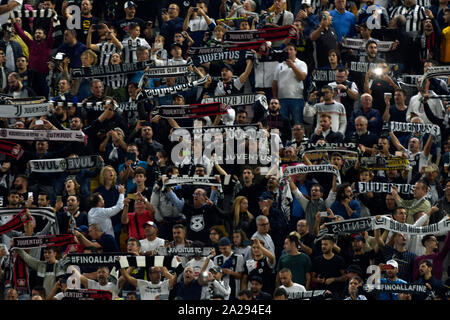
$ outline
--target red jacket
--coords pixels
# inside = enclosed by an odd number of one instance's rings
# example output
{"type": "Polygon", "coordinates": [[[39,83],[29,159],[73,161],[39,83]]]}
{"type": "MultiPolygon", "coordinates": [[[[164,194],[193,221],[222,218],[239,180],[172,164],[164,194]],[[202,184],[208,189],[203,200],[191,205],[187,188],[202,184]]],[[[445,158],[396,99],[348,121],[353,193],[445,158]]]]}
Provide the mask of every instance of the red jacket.
{"type": "Polygon", "coordinates": [[[31,39],[26,35],[18,24],[14,22],[14,27],[17,33],[29,48],[29,69],[35,70],[41,73],[41,75],[47,75],[49,70],[47,62],[49,61],[52,47],[53,47],[54,39],[52,36],[53,30],[53,23],[51,23],[47,34],[47,38],[43,42],[39,43],[31,39]]]}

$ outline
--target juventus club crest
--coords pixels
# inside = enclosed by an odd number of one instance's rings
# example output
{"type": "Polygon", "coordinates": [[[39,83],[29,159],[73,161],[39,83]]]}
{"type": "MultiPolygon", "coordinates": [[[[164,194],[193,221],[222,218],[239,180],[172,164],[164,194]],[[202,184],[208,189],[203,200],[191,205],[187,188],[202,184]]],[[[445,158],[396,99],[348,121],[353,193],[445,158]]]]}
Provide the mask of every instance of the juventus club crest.
{"type": "Polygon", "coordinates": [[[198,232],[204,229],[205,225],[205,223],[203,215],[195,215],[191,217],[190,223],[190,227],[192,231],[198,232]]]}

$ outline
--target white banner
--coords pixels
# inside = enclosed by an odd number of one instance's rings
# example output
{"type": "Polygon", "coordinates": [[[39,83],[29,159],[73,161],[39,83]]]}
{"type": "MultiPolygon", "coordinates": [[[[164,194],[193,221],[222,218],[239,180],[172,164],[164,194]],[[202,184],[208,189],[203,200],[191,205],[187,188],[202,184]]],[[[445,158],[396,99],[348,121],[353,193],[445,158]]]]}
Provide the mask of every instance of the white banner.
{"type": "Polygon", "coordinates": [[[378,193],[391,193],[392,191],[392,186],[396,186],[398,190],[398,193],[405,194],[413,194],[414,192],[414,185],[406,184],[386,183],[374,182],[358,182],[356,185],[356,192],[363,193],[371,192],[378,193]]]}
{"type": "Polygon", "coordinates": [[[33,117],[47,115],[50,111],[50,103],[38,103],[36,104],[14,104],[0,105],[0,117],[7,118],[33,117]]]}
{"type": "Polygon", "coordinates": [[[290,166],[285,168],[283,175],[285,177],[294,175],[299,174],[303,174],[319,172],[331,173],[337,176],[339,176],[339,171],[335,169],[333,165],[309,165],[311,166],[303,165],[299,165],[295,166],[290,166]]]}
{"type": "Polygon", "coordinates": [[[389,130],[393,132],[411,132],[428,133],[433,135],[436,136],[440,135],[440,130],[439,126],[431,124],[408,123],[400,122],[394,122],[385,123],[384,127],[389,130]]]}
{"type": "Polygon", "coordinates": [[[87,137],[82,131],[66,130],[35,130],[13,129],[6,129],[2,128],[0,131],[0,138],[8,139],[13,140],[32,140],[36,141],[40,140],[61,141],[74,141],[87,143],[87,137]]]}

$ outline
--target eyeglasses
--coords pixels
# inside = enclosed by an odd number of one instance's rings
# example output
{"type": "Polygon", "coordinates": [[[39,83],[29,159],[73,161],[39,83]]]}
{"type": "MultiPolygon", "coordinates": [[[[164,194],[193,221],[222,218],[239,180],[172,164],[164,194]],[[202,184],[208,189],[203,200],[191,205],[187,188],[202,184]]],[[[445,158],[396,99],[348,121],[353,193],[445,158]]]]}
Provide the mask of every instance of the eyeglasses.
{"type": "Polygon", "coordinates": [[[219,233],[215,232],[211,232],[210,235],[217,235],[219,233]]]}
{"type": "Polygon", "coordinates": [[[196,196],[203,196],[203,194],[201,193],[194,193],[191,195],[196,196]]]}
{"type": "Polygon", "coordinates": [[[267,226],[270,224],[268,223],[264,223],[262,224],[258,224],[258,226],[267,226]]]}

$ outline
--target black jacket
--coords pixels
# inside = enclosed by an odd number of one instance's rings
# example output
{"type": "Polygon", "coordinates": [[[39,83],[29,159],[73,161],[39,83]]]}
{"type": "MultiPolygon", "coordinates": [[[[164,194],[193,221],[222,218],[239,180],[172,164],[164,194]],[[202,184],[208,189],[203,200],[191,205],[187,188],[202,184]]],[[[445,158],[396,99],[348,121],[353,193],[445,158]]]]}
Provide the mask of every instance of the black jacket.
{"type": "Polygon", "coordinates": [[[333,132],[330,128],[330,131],[326,137],[323,136],[323,134],[318,135],[314,133],[312,134],[311,139],[311,143],[315,143],[319,140],[324,140],[329,143],[339,143],[343,142],[344,138],[342,134],[339,132],[333,132]]]}

